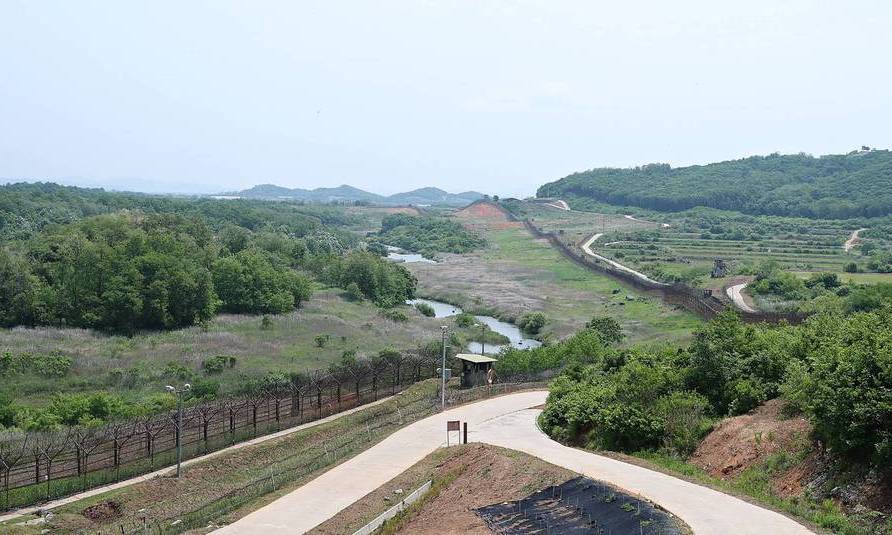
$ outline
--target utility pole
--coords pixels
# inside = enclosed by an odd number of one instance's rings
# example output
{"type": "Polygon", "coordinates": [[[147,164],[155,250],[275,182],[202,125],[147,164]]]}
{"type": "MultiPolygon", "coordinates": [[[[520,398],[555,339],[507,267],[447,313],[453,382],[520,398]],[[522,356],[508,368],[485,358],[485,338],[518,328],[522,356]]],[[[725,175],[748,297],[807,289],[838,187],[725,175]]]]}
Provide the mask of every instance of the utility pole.
{"type": "Polygon", "coordinates": [[[476,325],[481,328],[481,355],[485,355],[485,334],[486,324],[482,322],[476,325]]]}
{"type": "Polygon", "coordinates": [[[442,340],[442,352],[441,375],[441,409],[445,410],[446,375],[446,343],[448,328],[448,326],[441,326],[442,340]]]}
{"type": "Polygon", "coordinates": [[[176,478],[179,479],[181,474],[182,450],[182,395],[191,390],[191,385],[187,383],[180,389],[178,389],[173,386],[169,385],[165,387],[167,391],[175,394],[177,398],[176,440],[176,478]]]}

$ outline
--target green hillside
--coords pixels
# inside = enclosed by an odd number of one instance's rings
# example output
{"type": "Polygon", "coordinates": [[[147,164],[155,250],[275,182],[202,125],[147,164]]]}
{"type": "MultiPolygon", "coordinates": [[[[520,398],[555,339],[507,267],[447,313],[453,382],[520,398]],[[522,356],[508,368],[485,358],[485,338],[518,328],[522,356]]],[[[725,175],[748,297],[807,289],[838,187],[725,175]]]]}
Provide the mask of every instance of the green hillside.
{"type": "Polygon", "coordinates": [[[696,166],[673,168],[667,164],[651,164],[629,169],[599,168],[573,174],[538,188],[537,197],[557,197],[573,201],[576,206],[598,203],[638,207],[662,211],[680,211],[700,206],[751,213],[829,219],[884,216],[892,213],[892,152],[885,150],[862,150],[843,155],[810,156],[805,154],[756,156],[743,159],[696,166]]]}

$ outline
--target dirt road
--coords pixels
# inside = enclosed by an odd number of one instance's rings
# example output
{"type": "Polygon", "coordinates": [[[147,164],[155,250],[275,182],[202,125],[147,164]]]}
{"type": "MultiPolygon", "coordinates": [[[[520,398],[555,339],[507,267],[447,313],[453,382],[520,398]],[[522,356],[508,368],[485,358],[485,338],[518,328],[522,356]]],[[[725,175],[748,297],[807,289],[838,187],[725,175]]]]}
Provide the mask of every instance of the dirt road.
{"type": "Polygon", "coordinates": [[[754,313],[758,312],[754,308],[747,304],[741,292],[749,284],[746,282],[741,283],[730,286],[726,289],[726,293],[737,308],[746,312],[754,313]]]}
{"type": "Polygon", "coordinates": [[[868,229],[866,228],[861,228],[852,232],[850,236],[846,241],[843,246],[845,252],[848,252],[856,246],[860,244],[862,240],[859,235],[859,233],[868,229]]]}
{"type": "Polygon", "coordinates": [[[469,440],[488,443],[522,451],[573,471],[613,483],[630,492],[639,494],[663,506],[686,522],[699,534],[809,534],[809,530],[784,516],[722,493],[657,472],[558,444],[547,437],[537,428],[536,419],[540,411],[531,408],[545,403],[547,391],[511,394],[456,408],[409,425],[366,451],[332,469],[305,485],[270,504],[215,532],[223,534],[305,533],[407,469],[445,443],[445,423],[451,419],[469,423],[469,440]]]}
{"type": "Polygon", "coordinates": [[[628,267],[613,260],[596,253],[591,249],[591,245],[601,237],[603,236],[603,233],[596,233],[583,244],[582,247],[583,251],[588,255],[604,262],[618,269],[631,274],[647,282],[657,285],[664,286],[668,286],[668,284],[657,281],[642,273],[628,267]]]}
{"type": "Polygon", "coordinates": [[[563,200],[557,200],[551,203],[546,203],[547,206],[549,206],[562,210],[567,211],[571,211],[571,210],[567,202],[563,200]]]}

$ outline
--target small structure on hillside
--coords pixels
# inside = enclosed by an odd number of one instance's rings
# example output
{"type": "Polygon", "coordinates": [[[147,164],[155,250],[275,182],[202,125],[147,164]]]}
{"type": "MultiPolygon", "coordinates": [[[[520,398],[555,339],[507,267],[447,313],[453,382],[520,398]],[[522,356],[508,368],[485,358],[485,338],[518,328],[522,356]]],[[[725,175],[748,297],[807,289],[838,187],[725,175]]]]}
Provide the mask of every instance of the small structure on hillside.
{"type": "Polygon", "coordinates": [[[712,278],[720,278],[725,277],[728,273],[729,269],[726,263],[723,259],[717,258],[714,261],[714,267],[712,268],[711,275],[712,278]]]}
{"type": "Polygon", "coordinates": [[[455,358],[461,361],[461,387],[466,388],[490,384],[494,376],[493,363],[497,362],[497,359],[483,355],[471,354],[458,354],[455,358]]]}

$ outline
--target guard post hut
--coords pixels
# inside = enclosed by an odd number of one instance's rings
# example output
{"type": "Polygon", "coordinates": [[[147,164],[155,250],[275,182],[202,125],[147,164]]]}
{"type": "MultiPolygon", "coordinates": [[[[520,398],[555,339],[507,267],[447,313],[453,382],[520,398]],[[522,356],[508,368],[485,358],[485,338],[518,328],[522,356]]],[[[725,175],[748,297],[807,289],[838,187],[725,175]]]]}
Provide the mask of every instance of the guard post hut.
{"type": "Polygon", "coordinates": [[[478,386],[484,386],[488,384],[488,378],[492,376],[491,372],[497,359],[485,355],[469,354],[459,354],[454,357],[461,362],[461,368],[460,383],[462,388],[466,388],[478,386]]]}

